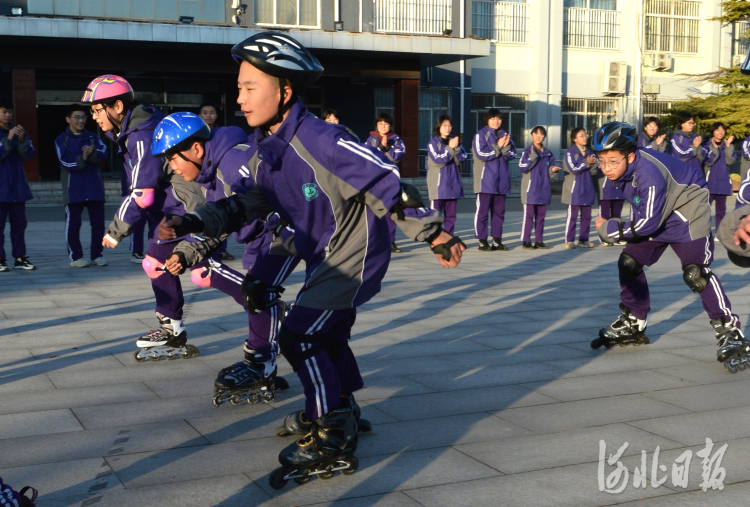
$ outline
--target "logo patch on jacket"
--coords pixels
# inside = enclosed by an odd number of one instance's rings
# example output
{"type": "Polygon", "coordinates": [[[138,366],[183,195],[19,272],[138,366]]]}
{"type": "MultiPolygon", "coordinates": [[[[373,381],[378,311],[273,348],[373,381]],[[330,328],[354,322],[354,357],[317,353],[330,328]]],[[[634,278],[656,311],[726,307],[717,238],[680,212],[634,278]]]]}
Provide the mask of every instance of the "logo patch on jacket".
{"type": "Polygon", "coordinates": [[[633,201],[635,205],[639,205],[641,202],[639,196],[635,196],[633,200],[633,201]]]}
{"type": "Polygon", "coordinates": [[[305,197],[307,201],[311,201],[318,197],[319,194],[317,185],[314,183],[307,183],[302,186],[302,190],[305,197]]]}

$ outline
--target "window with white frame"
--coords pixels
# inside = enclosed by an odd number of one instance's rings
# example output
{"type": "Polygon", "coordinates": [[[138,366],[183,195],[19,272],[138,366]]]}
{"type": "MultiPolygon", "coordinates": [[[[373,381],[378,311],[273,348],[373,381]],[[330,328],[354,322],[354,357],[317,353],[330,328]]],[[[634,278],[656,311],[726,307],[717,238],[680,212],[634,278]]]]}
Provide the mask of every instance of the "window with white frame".
{"type": "Polygon", "coordinates": [[[495,108],[500,110],[502,122],[502,129],[509,133],[517,149],[521,150],[525,147],[526,133],[527,95],[487,94],[473,93],[471,99],[471,117],[469,130],[466,134],[466,145],[472,141],[477,131],[486,126],[485,114],[488,109],[495,108]]]}
{"type": "Polygon", "coordinates": [[[571,131],[577,127],[583,127],[586,131],[589,137],[593,136],[596,129],[607,123],[617,119],[617,100],[607,99],[587,99],[563,97],[561,102],[562,124],[562,134],[563,138],[561,144],[564,150],[571,146],[570,135],[571,131]]]}
{"type": "Polygon", "coordinates": [[[491,0],[472,0],[472,33],[478,37],[491,40],[499,44],[528,44],[529,32],[529,6],[525,0],[495,1],[491,0]]]}
{"type": "Polygon", "coordinates": [[[620,14],[617,10],[617,0],[565,0],[564,7],[563,32],[563,46],[574,47],[604,49],[619,49],[620,35],[620,14]]]}
{"type": "Polygon", "coordinates": [[[255,23],[259,25],[265,25],[319,28],[319,0],[254,0],[254,15],[255,23]]]}
{"type": "Polygon", "coordinates": [[[644,101],[643,106],[643,119],[650,117],[658,117],[661,121],[660,131],[669,135],[671,135],[675,128],[675,126],[665,121],[670,117],[670,109],[680,102],[666,101],[644,101]]]}
{"type": "Polygon", "coordinates": [[[744,59],[750,47],[750,40],[747,36],[750,29],[750,20],[744,20],[740,21],[733,22],[733,55],[732,66],[739,66],[744,59]]]}
{"type": "Polygon", "coordinates": [[[694,0],[646,0],[644,8],[645,14],[645,35],[646,41],[645,50],[651,52],[685,53],[696,54],[700,52],[700,12],[701,2],[694,0]]]}
{"type": "Polygon", "coordinates": [[[452,17],[452,0],[372,0],[373,7],[373,31],[376,32],[430,35],[442,35],[445,30],[451,29],[452,17]]]}

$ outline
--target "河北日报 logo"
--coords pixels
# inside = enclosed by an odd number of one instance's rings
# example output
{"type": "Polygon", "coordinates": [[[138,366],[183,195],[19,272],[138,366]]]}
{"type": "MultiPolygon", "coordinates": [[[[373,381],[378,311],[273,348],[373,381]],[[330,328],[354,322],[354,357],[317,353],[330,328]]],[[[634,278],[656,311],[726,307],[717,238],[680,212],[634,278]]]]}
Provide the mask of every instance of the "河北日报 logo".
{"type": "Polygon", "coordinates": [[[642,202],[641,201],[639,197],[640,196],[635,196],[633,201],[634,203],[634,204],[638,205],[642,202]]]}
{"type": "Polygon", "coordinates": [[[305,197],[307,201],[311,201],[316,198],[317,198],[319,194],[317,185],[314,183],[307,183],[302,186],[302,190],[305,197]]]}

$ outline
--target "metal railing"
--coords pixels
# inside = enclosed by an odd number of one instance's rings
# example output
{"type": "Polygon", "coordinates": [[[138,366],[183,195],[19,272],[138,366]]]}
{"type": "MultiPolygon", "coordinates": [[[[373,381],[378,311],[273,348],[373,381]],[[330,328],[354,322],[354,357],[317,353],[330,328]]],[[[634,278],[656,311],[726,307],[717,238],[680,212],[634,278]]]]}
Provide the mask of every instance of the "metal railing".
{"type": "Polygon", "coordinates": [[[737,66],[741,64],[744,59],[750,45],[750,39],[745,37],[750,29],[750,21],[746,20],[736,21],[733,24],[733,37],[734,41],[733,50],[733,66],[737,66]]]}
{"type": "Polygon", "coordinates": [[[452,0],[373,0],[374,16],[374,31],[384,33],[399,33],[415,35],[442,35],[446,29],[451,29],[452,9],[452,0]]]}
{"type": "Polygon", "coordinates": [[[478,37],[491,40],[496,43],[509,44],[528,44],[529,30],[528,4],[524,3],[480,0],[472,0],[472,33],[478,37]]]}
{"type": "Polygon", "coordinates": [[[620,35],[620,12],[611,10],[572,8],[564,9],[563,46],[573,47],[607,49],[619,49],[620,35]]]}
{"type": "Polygon", "coordinates": [[[645,7],[645,25],[646,51],[696,54],[700,52],[700,10],[701,2],[684,0],[646,0],[645,7]]]}

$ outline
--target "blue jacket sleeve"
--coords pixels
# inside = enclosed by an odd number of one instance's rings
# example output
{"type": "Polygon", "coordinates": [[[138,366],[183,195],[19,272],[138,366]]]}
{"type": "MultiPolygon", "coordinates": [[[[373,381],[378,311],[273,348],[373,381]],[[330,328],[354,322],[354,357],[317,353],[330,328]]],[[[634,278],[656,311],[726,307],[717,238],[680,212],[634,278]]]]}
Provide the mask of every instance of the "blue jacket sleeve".
{"type": "Polygon", "coordinates": [[[652,181],[650,185],[638,185],[635,202],[631,203],[633,220],[621,222],[616,219],[607,220],[602,227],[606,226],[606,234],[609,243],[619,241],[620,227],[624,239],[631,240],[640,237],[648,237],[658,229],[661,219],[662,209],[665,203],[665,195],[666,183],[663,179],[659,181],[652,181]]]}
{"type": "Polygon", "coordinates": [[[28,136],[28,133],[25,133],[23,138],[18,139],[17,150],[20,157],[23,161],[27,160],[33,157],[35,153],[35,150],[31,141],[28,136]]]}
{"type": "Polygon", "coordinates": [[[458,162],[464,162],[468,157],[467,153],[461,144],[458,147],[459,149],[454,156],[454,159],[458,162]]]}
{"type": "Polygon", "coordinates": [[[515,159],[517,155],[517,151],[515,145],[511,139],[506,147],[502,149],[503,157],[506,161],[510,161],[515,159]]]}
{"type": "Polygon", "coordinates": [[[61,167],[62,168],[70,172],[81,172],[85,167],[85,161],[83,161],[81,154],[75,154],[70,147],[65,141],[66,136],[63,134],[54,141],[56,153],[61,167]]]}
{"type": "Polygon", "coordinates": [[[92,137],[94,148],[94,150],[87,160],[95,165],[100,166],[104,164],[106,160],[108,155],[108,151],[107,147],[103,142],[97,135],[93,135],[92,137]]]}
{"type": "Polygon", "coordinates": [[[528,172],[532,170],[539,160],[539,155],[535,148],[531,148],[523,151],[519,163],[519,169],[524,173],[528,172]]]}
{"type": "Polygon", "coordinates": [[[585,171],[590,171],[590,168],[585,159],[583,155],[579,153],[571,153],[571,151],[568,151],[565,156],[566,156],[567,166],[566,170],[572,174],[577,174],[581,173],[585,171]]]}
{"type": "Polygon", "coordinates": [[[404,158],[405,154],[405,146],[402,140],[399,136],[394,136],[394,144],[386,155],[391,161],[395,163],[400,162],[404,158]]]}
{"type": "Polygon", "coordinates": [[[750,160],[750,135],[743,140],[741,147],[742,157],[743,157],[748,160],[750,160]]]}
{"type": "Polygon", "coordinates": [[[435,163],[441,166],[447,165],[451,161],[453,153],[452,152],[447,145],[443,145],[442,148],[439,147],[437,142],[433,138],[428,144],[428,155],[431,160],[435,163]]]}
{"type": "Polygon", "coordinates": [[[671,140],[672,150],[673,155],[681,160],[686,162],[697,156],[697,151],[693,145],[692,140],[680,134],[674,134],[671,140]]]}
{"type": "Polygon", "coordinates": [[[485,162],[497,159],[501,156],[500,150],[497,144],[489,142],[489,136],[485,136],[484,131],[480,131],[475,134],[473,147],[474,155],[480,160],[485,162]]]}

